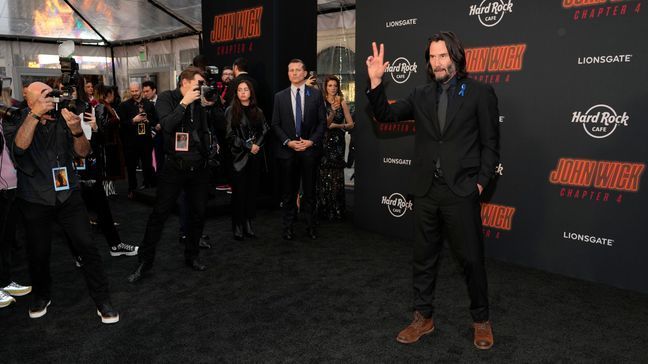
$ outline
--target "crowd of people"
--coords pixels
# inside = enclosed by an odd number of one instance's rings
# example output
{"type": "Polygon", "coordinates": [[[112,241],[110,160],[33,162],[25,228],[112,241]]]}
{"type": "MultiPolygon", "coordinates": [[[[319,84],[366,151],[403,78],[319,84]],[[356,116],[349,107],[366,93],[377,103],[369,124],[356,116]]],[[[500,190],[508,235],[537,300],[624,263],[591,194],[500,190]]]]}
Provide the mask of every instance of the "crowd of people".
{"type": "Polygon", "coordinates": [[[315,78],[307,75],[305,63],[295,58],[287,67],[291,87],[276,94],[272,119],[268,121],[257,100],[258,83],[248,71],[248,61],[243,57],[223,69],[215,83],[206,74],[206,58],[200,55],[180,75],[176,89],[159,92],[154,81],[131,82],[121,98],[117,87],[94,82],[90,76],[79,75],[77,83],[71,87],[56,79],[25,85],[22,103],[12,98],[10,90],[3,90],[3,103],[19,108],[20,117],[3,118],[0,193],[2,232],[0,278],[0,307],[7,307],[19,296],[33,293],[28,315],[34,319],[45,315],[50,302],[49,254],[52,237],[51,226],[53,221],[61,225],[74,262],[82,270],[102,323],[119,322],[119,312],[112,306],[106,277],[98,250],[91,237],[91,226],[95,225],[106,240],[110,256],[137,256],[138,262],[128,281],[140,281],[152,269],[156,250],[165,223],[176,204],[179,209],[180,226],[179,239],[185,248],[185,263],[191,269],[202,271],[208,267],[199,259],[199,250],[210,248],[209,237],[203,234],[206,204],[210,190],[217,189],[231,194],[232,238],[238,240],[257,238],[253,225],[260,189],[268,159],[275,156],[281,180],[281,201],[284,217],[284,239],[293,239],[297,211],[306,214],[307,236],[316,239],[316,214],[331,220],[344,219],[345,131],[354,128],[352,116],[341,92],[339,79],[329,75],[320,88],[315,78]],[[135,236],[123,241],[108,201],[117,195],[114,183],[127,177],[127,198],[134,199],[140,189],[155,188],[156,199],[139,244],[134,243],[135,236]],[[20,222],[30,226],[36,224],[43,229],[24,229],[31,286],[18,284],[11,279],[11,256],[20,222]],[[72,89],[71,98],[53,99],[52,90],[72,89]],[[213,95],[207,98],[201,85],[212,85],[213,95]],[[299,90],[301,96],[296,99],[292,90],[299,90]]]}
{"type": "MultiPolygon", "coordinates": [[[[208,267],[199,259],[205,217],[206,200],[212,183],[209,172],[222,162],[232,194],[232,233],[235,240],[257,237],[253,227],[264,152],[269,151],[276,162],[281,189],[282,236],[286,241],[294,239],[298,211],[305,216],[307,238],[318,239],[317,214],[334,221],[344,218],[345,131],[355,126],[336,77],[328,75],[320,88],[308,74],[305,63],[293,58],[286,66],[290,86],[276,93],[269,123],[257,103],[258,83],[248,72],[246,59],[237,59],[230,70],[226,68],[214,97],[209,99],[201,86],[205,84],[205,59],[200,57],[180,74],[177,87],[158,94],[154,83],[130,83],[128,97],[119,104],[115,99],[118,93],[114,88],[93,84],[81,76],[74,101],[56,106],[50,94],[59,84],[31,83],[25,90],[26,107],[17,122],[2,123],[0,206],[2,233],[0,279],[0,307],[11,304],[16,296],[33,293],[28,315],[33,318],[43,317],[51,303],[49,263],[52,221],[62,226],[68,244],[82,271],[102,323],[119,322],[119,312],[113,307],[100,255],[93,242],[87,208],[97,211],[97,222],[108,243],[111,255],[138,255],[138,264],[127,281],[139,282],[152,270],[156,251],[165,224],[175,204],[179,203],[186,266],[200,272],[208,267]],[[127,168],[129,197],[133,197],[138,186],[135,170],[139,162],[143,172],[143,188],[156,186],[156,200],[139,247],[122,241],[111,216],[104,182],[114,179],[113,166],[121,166],[118,154],[122,152],[127,168]],[[11,246],[15,240],[16,214],[32,229],[25,229],[31,287],[15,283],[11,277],[11,246]],[[123,148],[106,148],[120,142],[123,148]]],[[[415,88],[406,98],[389,103],[382,80],[387,68],[384,45],[372,43],[373,53],[366,59],[369,107],[378,122],[416,121],[412,194],[415,202],[413,260],[413,321],[396,335],[397,342],[410,345],[435,330],[433,303],[441,251],[446,237],[462,268],[470,299],[474,347],[489,350],[494,344],[490,315],[479,197],[493,178],[499,157],[499,103],[492,87],[467,77],[465,50],[454,32],[439,32],[428,39],[425,55],[429,82],[415,88]]]]}

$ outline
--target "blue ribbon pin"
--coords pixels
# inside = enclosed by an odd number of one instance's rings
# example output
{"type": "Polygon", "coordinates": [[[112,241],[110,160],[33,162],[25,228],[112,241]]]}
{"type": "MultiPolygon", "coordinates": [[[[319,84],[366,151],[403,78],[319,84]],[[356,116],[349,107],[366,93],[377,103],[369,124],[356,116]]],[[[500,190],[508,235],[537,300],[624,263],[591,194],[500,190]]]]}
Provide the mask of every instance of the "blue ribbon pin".
{"type": "Polygon", "coordinates": [[[306,96],[310,96],[310,92],[308,88],[306,88],[305,91],[306,96]]]}
{"type": "Polygon", "coordinates": [[[465,94],[466,88],[466,84],[461,84],[459,93],[458,94],[458,95],[463,97],[465,94]]]}

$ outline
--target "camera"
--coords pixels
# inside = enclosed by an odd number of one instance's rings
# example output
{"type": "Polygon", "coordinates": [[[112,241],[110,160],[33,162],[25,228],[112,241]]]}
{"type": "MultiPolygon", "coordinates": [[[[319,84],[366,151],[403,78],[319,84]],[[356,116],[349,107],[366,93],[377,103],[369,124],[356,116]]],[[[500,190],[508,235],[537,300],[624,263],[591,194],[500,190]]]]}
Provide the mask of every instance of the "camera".
{"type": "Polygon", "coordinates": [[[0,104],[0,119],[3,120],[11,120],[20,116],[20,109],[14,107],[5,105],[1,103],[0,104]]]}
{"type": "Polygon", "coordinates": [[[59,57],[62,75],[61,80],[62,90],[53,90],[45,96],[53,98],[53,102],[55,103],[55,109],[49,112],[49,114],[55,117],[58,112],[63,108],[68,108],[71,112],[76,113],[76,106],[74,102],[71,102],[73,98],[74,88],[78,81],[79,73],[78,75],[79,67],[74,58],[70,57],[59,57]]]}
{"type": "Polygon", "coordinates": [[[215,102],[218,98],[219,92],[219,88],[217,87],[206,84],[205,83],[204,81],[199,81],[199,87],[201,98],[202,100],[210,102],[215,102]]]}

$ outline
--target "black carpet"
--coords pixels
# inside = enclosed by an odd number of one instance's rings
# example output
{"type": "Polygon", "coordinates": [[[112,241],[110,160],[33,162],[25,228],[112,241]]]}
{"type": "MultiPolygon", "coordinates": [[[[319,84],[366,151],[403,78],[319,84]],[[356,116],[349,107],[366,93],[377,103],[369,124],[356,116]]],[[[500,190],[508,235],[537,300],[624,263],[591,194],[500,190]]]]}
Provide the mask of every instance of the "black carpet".
{"type": "MultiPolygon", "coordinates": [[[[29,296],[19,298],[16,304],[0,310],[0,363],[71,362],[437,362],[557,363],[586,362],[615,363],[648,363],[648,296],[490,260],[487,263],[496,345],[485,353],[473,348],[467,293],[460,273],[451,255],[444,256],[437,288],[436,332],[413,345],[397,344],[394,336],[411,321],[411,244],[353,228],[352,224],[321,222],[319,240],[307,240],[302,224],[296,229],[297,240],[289,242],[280,239],[280,212],[263,210],[257,220],[256,230],[263,238],[236,243],[231,236],[228,216],[210,217],[205,228],[215,248],[203,251],[203,262],[209,265],[207,272],[193,272],[183,265],[182,248],[177,241],[178,217],[170,217],[151,276],[136,285],[126,283],[126,277],[136,266],[137,258],[110,257],[103,236],[95,234],[111,284],[113,304],[121,311],[121,321],[113,326],[101,324],[82,277],[61,237],[54,240],[52,255],[53,298],[46,317],[33,320],[27,316],[29,296]]],[[[151,206],[123,198],[111,204],[124,241],[140,241],[151,206]]],[[[19,253],[15,279],[23,283],[28,282],[23,248],[19,253]]]]}

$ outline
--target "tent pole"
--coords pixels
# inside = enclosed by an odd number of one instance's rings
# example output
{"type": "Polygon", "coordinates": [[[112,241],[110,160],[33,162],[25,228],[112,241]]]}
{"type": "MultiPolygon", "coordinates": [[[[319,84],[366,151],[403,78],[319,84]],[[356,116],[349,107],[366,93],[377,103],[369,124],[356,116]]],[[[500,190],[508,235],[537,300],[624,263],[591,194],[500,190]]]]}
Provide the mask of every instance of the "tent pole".
{"type": "Polygon", "coordinates": [[[110,47],[111,53],[112,70],[113,78],[113,86],[117,86],[116,71],[114,55],[114,47],[112,46],[110,47]]]}

